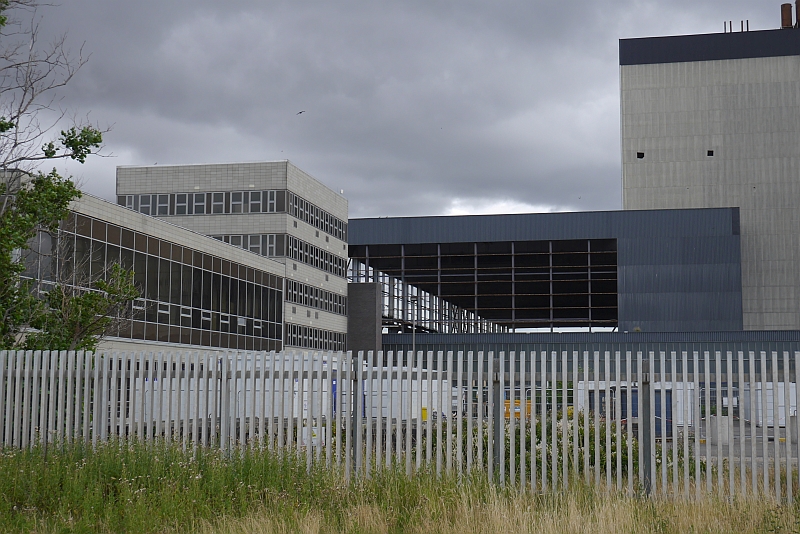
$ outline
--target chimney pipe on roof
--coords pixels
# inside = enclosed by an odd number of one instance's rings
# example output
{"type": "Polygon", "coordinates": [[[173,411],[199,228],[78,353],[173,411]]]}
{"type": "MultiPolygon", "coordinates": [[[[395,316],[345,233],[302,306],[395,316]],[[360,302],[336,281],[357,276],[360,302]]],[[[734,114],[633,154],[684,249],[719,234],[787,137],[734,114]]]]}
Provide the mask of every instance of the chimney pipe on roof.
{"type": "Polygon", "coordinates": [[[784,29],[793,27],[792,18],[792,5],[789,3],[785,3],[781,5],[781,28],[784,29]]]}

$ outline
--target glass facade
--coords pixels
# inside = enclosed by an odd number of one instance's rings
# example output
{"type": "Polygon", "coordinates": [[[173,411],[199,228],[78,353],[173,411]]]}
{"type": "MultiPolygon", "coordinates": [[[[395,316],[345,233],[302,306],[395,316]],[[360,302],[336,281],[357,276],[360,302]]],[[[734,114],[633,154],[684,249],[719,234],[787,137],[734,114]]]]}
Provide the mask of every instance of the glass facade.
{"type": "Polygon", "coordinates": [[[248,350],[281,350],[283,346],[283,278],[272,274],[80,214],[72,214],[60,230],[58,250],[63,259],[58,264],[61,271],[54,277],[53,268],[40,262],[29,267],[29,276],[38,276],[40,280],[58,280],[69,285],[82,285],[105,274],[115,261],[135,273],[135,282],[142,296],[131,304],[131,319],[120,322],[119,330],[108,334],[115,337],[248,350]]]}

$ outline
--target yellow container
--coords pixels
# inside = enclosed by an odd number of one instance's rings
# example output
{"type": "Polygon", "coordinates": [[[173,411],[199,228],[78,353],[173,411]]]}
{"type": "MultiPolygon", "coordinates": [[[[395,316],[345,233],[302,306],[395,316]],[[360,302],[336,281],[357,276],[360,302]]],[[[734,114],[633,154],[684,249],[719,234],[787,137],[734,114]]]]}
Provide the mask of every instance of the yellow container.
{"type": "Polygon", "coordinates": [[[422,419],[423,421],[427,421],[428,419],[428,408],[426,407],[422,407],[422,419]]]}

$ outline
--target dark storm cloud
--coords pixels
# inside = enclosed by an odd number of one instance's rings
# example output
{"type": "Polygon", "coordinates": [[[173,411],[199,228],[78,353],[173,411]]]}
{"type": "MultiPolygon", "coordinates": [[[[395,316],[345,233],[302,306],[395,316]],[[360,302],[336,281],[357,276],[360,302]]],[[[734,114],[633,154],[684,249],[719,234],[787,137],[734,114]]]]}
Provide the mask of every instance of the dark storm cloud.
{"type": "Polygon", "coordinates": [[[72,42],[93,53],[90,61],[64,93],[64,104],[114,128],[107,136],[108,150],[117,156],[67,168],[83,179],[88,192],[112,197],[115,165],[218,162],[289,159],[334,189],[344,189],[353,216],[429,214],[500,209],[526,210],[615,209],[620,207],[618,39],[623,37],[721,31],[724,19],[750,19],[751,29],[775,28],[781,2],[678,2],[622,0],[601,2],[465,1],[347,1],[343,2],[183,1],[110,2],[98,0],[71,0],[58,7],[41,9],[46,32],[68,31],[72,42]]]}

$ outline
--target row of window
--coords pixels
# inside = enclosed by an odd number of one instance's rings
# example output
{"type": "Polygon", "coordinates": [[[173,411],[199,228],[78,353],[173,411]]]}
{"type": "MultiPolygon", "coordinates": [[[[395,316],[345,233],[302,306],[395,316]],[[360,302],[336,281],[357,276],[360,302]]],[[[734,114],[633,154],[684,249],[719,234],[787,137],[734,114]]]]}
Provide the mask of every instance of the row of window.
{"type": "Polygon", "coordinates": [[[253,213],[277,213],[286,212],[285,191],[262,191],[207,192],[199,193],[181,193],[122,195],[118,196],[118,204],[141,213],[154,216],[253,213]]]}
{"type": "Polygon", "coordinates": [[[305,326],[287,323],[285,325],[285,345],[288,347],[301,347],[319,350],[323,350],[342,351],[346,350],[346,334],[341,332],[336,332],[305,326]]]}
{"type": "Polygon", "coordinates": [[[240,235],[211,235],[210,237],[249,251],[261,255],[271,257],[285,256],[285,234],[248,234],[240,235]]]}
{"type": "Polygon", "coordinates": [[[347,259],[338,256],[306,242],[285,234],[245,234],[243,235],[214,235],[208,236],[213,238],[264,256],[275,257],[286,257],[296,260],[340,277],[346,277],[347,259]]]}
{"type": "Polygon", "coordinates": [[[323,210],[290,191],[287,191],[288,203],[288,213],[296,218],[305,222],[343,241],[347,241],[347,223],[332,216],[323,210]]]}
{"type": "Polygon", "coordinates": [[[342,278],[346,277],[347,271],[347,260],[313,245],[296,238],[290,235],[286,236],[287,249],[285,255],[289,258],[312,266],[342,278]]]}
{"type": "Polygon", "coordinates": [[[242,191],[123,195],[118,196],[118,204],[147,215],[156,216],[187,215],[264,213],[287,213],[342,241],[346,241],[348,224],[292,192],[281,190],[269,190],[267,191],[242,191]]]}
{"type": "Polygon", "coordinates": [[[347,300],[346,296],[338,294],[303,283],[286,279],[285,301],[319,309],[325,311],[341,315],[346,315],[347,311],[347,300]]]}
{"type": "MultiPolygon", "coordinates": [[[[132,319],[153,323],[166,324],[174,326],[191,327],[203,330],[211,330],[217,332],[232,333],[250,336],[280,339],[281,323],[270,320],[201,309],[142,298],[132,301],[132,319]]],[[[282,317],[280,310],[272,310],[272,316],[282,317]]],[[[273,305],[281,306],[279,302],[273,305]]]]}

